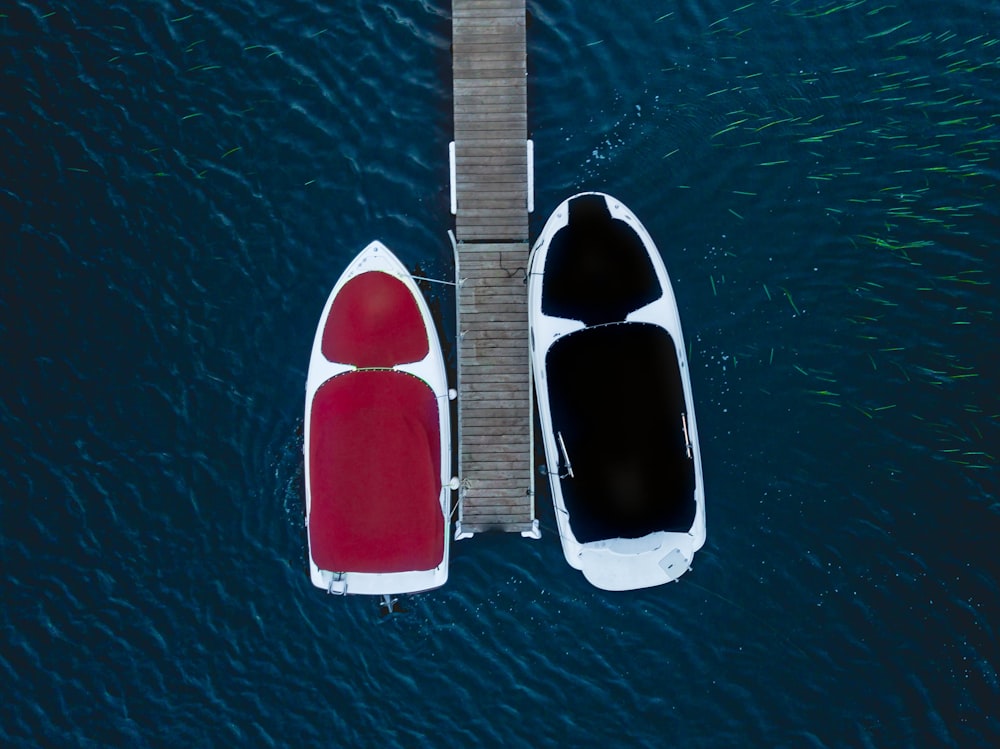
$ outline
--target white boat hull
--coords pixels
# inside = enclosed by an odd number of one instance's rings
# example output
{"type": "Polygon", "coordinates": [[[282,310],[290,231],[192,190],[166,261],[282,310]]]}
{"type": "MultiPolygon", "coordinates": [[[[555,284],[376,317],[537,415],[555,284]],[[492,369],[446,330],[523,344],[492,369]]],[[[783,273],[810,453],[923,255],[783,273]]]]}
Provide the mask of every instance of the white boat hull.
{"type": "MultiPolygon", "coordinates": [[[[675,580],[690,568],[694,554],[704,543],[706,535],[704,487],[697,426],[681,324],[668,274],[654,243],[637,218],[619,201],[599,193],[583,193],[565,201],[554,211],[533,248],[529,264],[529,316],[531,332],[531,358],[542,435],[560,540],[566,560],[595,586],[609,591],[650,587],[675,580]],[[612,300],[607,310],[594,312],[573,301],[572,281],[559,281],[550,252],[554,242],[564,270],[567,258],[584,265],[592,260],[584,249],[575,256],[564,231],[570,224],[571,204],[581,197],[591,213],[605,213],[612,224],[608,236],[635,238],[636,263],[655,276],[655,282],[642,280],[635,308],[627,288],[612,300]],[[607,361],[588,359],[587,341],[611,342],[617,360],[643,370],[646,354],[630,350],[629,345],[650,343],[663,348],[651,361],[676,380],[669,398],[656,396],[650,419],[663,412],[667,417],[646,425],[642,393],[625,393],[638,378],[637,387],[657,388],[656,382],[607,361]],[[615,427],[641,425],[642,434],[613,436],[586,434],[609,424],[615,427]],[[622,520],[614,515],[614,504],[628,514],[629,503],[645,506],[622,520]],[[623,408],[636,412],[632,416],[617,414],[614,403],[602,405],[607,399],[624,401],[623,408]],[[592,394],[577,382],[591,375],[597,377],[592,394]],[[680,509],[656,506],[660,492],[680,509]],[[662,469],[654,469],[659,441],[663,443],[662,469]],[[604,414],[592,419],[577,413],[591,408],[604,414]],[[608,384],[617,383],[619,393],[606,393],[604,375],[608,384]],[[674,474],[680,477],[681,489],[670,486],[674,474]],[[617,461],[620,465],[600,466],[601,461],[617,461]],[[605,491],[610,509],[600,505],[605,491]],[[594,444],[607,448],[595,453],[594,444]],[[606,520],[610,530],[599,527],[606,520]]],[[[603,342],[594,351],[610,351],[603,342]]],[[[573,267],[568,275],[585,273],[573,267]]]]}

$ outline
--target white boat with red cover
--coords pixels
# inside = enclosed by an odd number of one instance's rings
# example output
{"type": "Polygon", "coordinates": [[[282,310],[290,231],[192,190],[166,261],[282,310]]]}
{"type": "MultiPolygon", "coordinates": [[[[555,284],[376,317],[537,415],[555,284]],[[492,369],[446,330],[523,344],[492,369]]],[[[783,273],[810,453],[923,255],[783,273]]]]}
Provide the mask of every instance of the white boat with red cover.
{"type": "Polygon", "coordinates": [[[407,269],[384,245],[376,241],[367,246],[344,271],[326,302],[314,340],[306,384],[304,435],[306,511],[311,581],[329,593],[384,595],[422,591],[444,585],[448,575],[448,523],[450,512],[451,447],[448,385],[440,343],[428,306],[407,269]]]}

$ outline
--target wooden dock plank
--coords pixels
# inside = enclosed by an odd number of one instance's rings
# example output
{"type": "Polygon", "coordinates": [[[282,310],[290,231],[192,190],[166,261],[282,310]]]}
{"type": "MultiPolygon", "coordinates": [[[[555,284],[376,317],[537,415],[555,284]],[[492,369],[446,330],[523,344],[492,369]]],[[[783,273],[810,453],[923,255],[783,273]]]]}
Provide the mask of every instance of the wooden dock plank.
{"type": "Polygon", "coordinates": [[[452,0],[453,97],[455,136],[455,178],[456,236],[459,242],[482,241],[526,242],[528,229],[527,212],[528,205],[526,40],[525,35],[526,12],[524,0],[452,0]]]}
{"type": "Polygon", "coordinates": [[[525,273],[527,254],[529,189],[528,180],[525,0],[452,0],[453,59],[455,232],[458,245],[458,405],[460,502],[458,535],[494,530],[531,533],[536,530],[531,469],[532,408],[529,377],[525,273]]]}
{"type": "Polygon", "coordinates": [[[526,310],[527,293],[523,270],[527,260],[526,243],[479,245],[459,244],[459,436],[460,518],[459,534],[499,530],[515,532],[533,532],[534,506],[531,473],[531,413],[526,310]],[[497,304],[496,299],[508,300],[497,304]]]}

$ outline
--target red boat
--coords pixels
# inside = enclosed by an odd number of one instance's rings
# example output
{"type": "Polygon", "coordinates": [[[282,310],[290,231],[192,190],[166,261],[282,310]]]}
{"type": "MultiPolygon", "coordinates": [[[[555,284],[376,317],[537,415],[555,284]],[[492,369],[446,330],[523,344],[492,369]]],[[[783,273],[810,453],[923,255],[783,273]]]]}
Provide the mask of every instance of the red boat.
{"type": "Polygon", "coordinates": [[[314,340],[307,378],[305,408],[305,465],[306,515],[312,583],[330,593],[384,595],[421,591],[441,586],[447,581],[451,459],[449,393],[440,342],[427,305],[408,270],[383,244],[373,241],[353,261],[338,280],[324,308],[314,340]]]}

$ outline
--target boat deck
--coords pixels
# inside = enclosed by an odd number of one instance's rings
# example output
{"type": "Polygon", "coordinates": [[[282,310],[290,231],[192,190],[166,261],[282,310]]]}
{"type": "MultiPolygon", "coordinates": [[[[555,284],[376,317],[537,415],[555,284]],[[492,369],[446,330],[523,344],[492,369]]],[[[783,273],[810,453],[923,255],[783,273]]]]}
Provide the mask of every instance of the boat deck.
{"type": "Polygon", "coordinates": [[[527,140],[525,0],[453,0],[453,88],[455,139],[451,148],[451,195],[457,245],[458,305],[458,433],[460,498],[456,538],[494,530],[536,535],[532,470],[532,410],[528,347],[527,293],[525,282],[528,248],[528,217],[531,206],[530,147],[527,140]]]}

